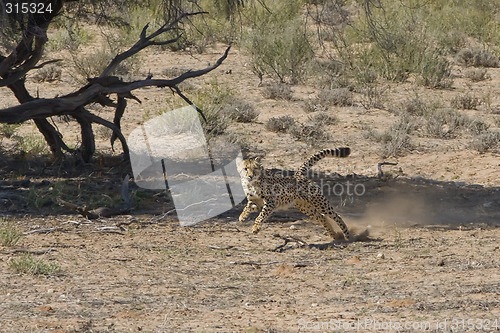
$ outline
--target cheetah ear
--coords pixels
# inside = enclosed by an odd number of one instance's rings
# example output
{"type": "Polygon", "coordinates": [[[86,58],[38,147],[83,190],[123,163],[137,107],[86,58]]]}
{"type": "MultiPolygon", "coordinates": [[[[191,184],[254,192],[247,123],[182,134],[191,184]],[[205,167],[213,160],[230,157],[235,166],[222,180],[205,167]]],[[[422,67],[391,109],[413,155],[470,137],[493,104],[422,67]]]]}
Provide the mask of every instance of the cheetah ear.
{"type": "Polygon", "coordinates": [[[261,162],[261,157],[259,156],[257,157],[255,157],[254,160],[255,162],[260,164],[261,162]]]}

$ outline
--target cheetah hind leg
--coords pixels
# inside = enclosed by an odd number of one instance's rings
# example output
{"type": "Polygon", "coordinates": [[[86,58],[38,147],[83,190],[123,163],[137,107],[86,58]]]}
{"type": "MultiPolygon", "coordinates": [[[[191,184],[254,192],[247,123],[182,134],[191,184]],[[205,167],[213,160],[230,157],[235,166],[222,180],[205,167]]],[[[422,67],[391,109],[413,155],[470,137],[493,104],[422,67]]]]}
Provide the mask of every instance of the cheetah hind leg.
{"type": "Polygon", "coordinates": [[[298,209],[305,214],[309,216],[315,220],[323,225],[334,241],[336,238],[336,233],[333,227],[333,221],[337,222],[336,223],[342,231],[346,240],[349,240],[350,236],[348,229],[341,217],[333,211],[333,209],[330,205],[326,199],[320,205],[327,205],[329,210],[330,214],[326,215],[321,212],[320,208],[313,204],[305,200],[298,200],[295,204],[298,209]]]}
{"type": "Polygon", "coordinates": [[[316,198],[319,200],[312,200],[314,207],[321,212],[327,212],[321,215],[325,217],[328,221],[328,225],[332,226],[334,223],[329,223],[334,221],[342,231],[344,236],[345,240],[350,241],[350,234],[348,229],[345,223],[341,217],[336,213],[331,205],[327,199],[323,195],[316,198]]]}
{"type": "Polygon", "coordinates": [[[324,226],[330,236],[331,236],[334,241],[336,233],[333,228],[333,227],[329,222],[325,216],[317,209],[311,204],[305,200],[297,200],[295,203],[296,208],[300,210],[303,213],[319,223],[324,226]]]}

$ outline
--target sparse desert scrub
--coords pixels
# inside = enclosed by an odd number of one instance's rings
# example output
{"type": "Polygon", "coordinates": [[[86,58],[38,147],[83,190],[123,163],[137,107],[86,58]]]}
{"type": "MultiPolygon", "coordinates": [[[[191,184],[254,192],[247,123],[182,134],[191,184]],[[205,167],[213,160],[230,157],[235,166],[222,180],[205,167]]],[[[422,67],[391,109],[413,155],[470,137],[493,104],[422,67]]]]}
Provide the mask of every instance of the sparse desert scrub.
{"type": "Polygon", "coordinates": [[[313,114],[309,116],[308,117],[308,121],[309,123],[317,125],[317,126],[332,125],[338,122],[338,118],[335,116],[327,112],[321,111],[318,112],[313,114]]]}
{"type": "Polygon", "coordinates": [[[265,128],[269,131],[276,132],[287,132],[291,127],[295,125],[295,120],[293,117],[286,115],[283,116],[270,118],[265,124],[265,128]]]}
{"type": "Polygon", "coordinates": [[[476,108],[481,104],[481,100],[478,97],[471,93],[464,93],[466,94],[461,94],[454,97],[451,101],[451,106],[458,109],[474,110],[478,109],[476,108]]]}
{"type": "Polygon", "coordinates": [[[41,68],[34,72],[34,73],[31,77],[32,80],[36,82],[48,82],[59,81],[61,78],[62,70],[60,66],[56,65],[48,65],[46,66],[41,68]]]}
{"type": "Polygon", "coordinates": [[[467,67],[498,67],[500,63],[499,58],[486,50],[482,49],[470,49],[466,48],[460,50],[457,54],[455,59],[456,59],[457,64],[467,67]]]}
{"type": "Polygon", "coordinates": [[[16,245],[20,239],[22,235],[17,229],[13,223],[8,220],[4,218],[0,220],[0,246],[4,246],[8,247],[16,245]]]}
{"type": "Polygon", "coordinates": [[[1,124],[0,127],[0,134],[4,135],[5,137],[10,138],[15,135],[16,130],[21,126],[18,124],[1,124]]]}
{"type": "Polygon", "coordinates": [[[382,157],[397,156],[403,155],[406,151],[410,150],[413,146],[411,142],[410,133],[418,127],[418,123],[415,118],[407,115],[401,115],[396,121],[390,128],[380,135],[379,139],[382,144],[382,157]]]}
{"type": "Polygon", "coordinates": [[[419,96],[415,96],[404,100],[400,105],[398,109],[400,113],[405,113],[412,116],[424,116],[424,115],[432,112],[433,106],[429,103],[425,101],[419,96]]]}
{"type": "Polygon", "coordinates": [[[308,63],[313,59],[314,53],[306,27],[304,19],[299,15],[302,7],[300,1],[293,0],[289,2],[276,2],[272,5],[278,6],[275,11],[270,12],[262,11],[256,18],[252,27],[244,37],[243,45],[250,55],[252,67],[255,74],[261,78],[266,75],[276,79],[282,82],[295,83],[304,79],[307,72],[308,63]]]}
{"type": "Polygon", "coordinates": [[[486,131],[483,133],[475,136],[470,143],[470,148],[476,150],[481,153],[484,153],[490,150],[496,149],[500,149],[500,132],[496,131],[486,131]]]}
{"type": "Polygon", "coordinates": [[[293,96],[293,92],[289,84],[284,83],[279,81],[274,81],[271,83],[265,84],[262,89],[262,95],[266,98],[278,100],[278,99],[287,100],[291,100],[293,96]]]}
{"type": "Polygon", "coordinates": [[[323,124],[313,123],[307,123],[303,124],[297,123],[290,128],[288,132],[295,138],[300,141],[304,142],[312,146],[326,141],[331,137],[328,133],[324,128],[323,124]]]}
{"type": "Polygon", "coordinates": [[[492,78],[488,75],[488,70],[485,68],[469,68],[471,69],[467,69],[464,73],[464,76],[474,82],[478,82],[490,79],[492,78]]]}
{"type": "Polygon", "coordinates": [[[333,89],[326,89],[320,90],[316,97],[306,102],[305,108],[307,112],[323,111],[327,111],[330,107],[335,106],[343,107],[345,106],[349,106],[353,104],[353,93],[347,88],[335,88],[333,89]]]}
{"type": "Polygon", "coordinates": [[[467,129],[471,122],[471,120],[467,116],[460,113],[452,109],[438,109],[433,112],[429,114],[425,118],[425,125],[424,127],[427,134],[433,137],[442,138],[452,138],[461,130],[467,129]]]}
{"type": "Polygon", "coordinates": [[[54,275],[62,273],[62,269],[58,264],[54,263],[47,263],[41,260],[36,258],[32,255],[28,253],[26,253],[21,256],[13,259],[9,262],[9,266],[17,272],[20,273],[34,275],[54,275]]]}

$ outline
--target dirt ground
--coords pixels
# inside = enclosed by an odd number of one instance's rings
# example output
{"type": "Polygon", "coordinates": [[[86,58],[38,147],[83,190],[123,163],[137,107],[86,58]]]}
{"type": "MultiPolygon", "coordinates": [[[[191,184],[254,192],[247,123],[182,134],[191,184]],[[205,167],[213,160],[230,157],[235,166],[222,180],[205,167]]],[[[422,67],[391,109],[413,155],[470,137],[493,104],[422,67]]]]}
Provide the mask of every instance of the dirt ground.
{"type": "MultiPolygon", "coordinates": [[[[352,231],[359,234],[369,230],[369,236],[352,242],[331,242],[324,229],[293,209],[276,213],[256,236],[250,232],[252,222],[238,223],[242,205],[217,217],[191,227],[179,227],[170,198],[160,191],[144,191],[130,184],[141,202],[137,209],[127,215],[90,221],[49,201],[33,206],[33,196],[49,193],[62,182],[65,187],[62,193],[92,193],[104,196],[119,193],[122,179],[129,170],[126,164],[102,158],[95,165],[66,170],[46,161],[19,159],[9,156],[12,142],[3,137],[0,170],[4,183],[0,182],[1,216],[25,234],[17,245],[0,247],[0,332],[354,332],[487,332],[500,331],[500,168],[498,152],[478,153],[467,148],[468,137],[445,140],[419,139],[415,149],[402,156],[387,159],[399,165],[383,169],[393,176],[377,179],[378,144],[365,138],[363,130],[368,123],[374,131],[386,128],[396,117],[385,109],[367,109],[356,106],[334,109],[339,122],[328,129],[336,135],[331,146],[349,145],[354,152],[348,159],[322,161],[316,168],[322,172],[317,180],[333,183],[363,185],[363,195],[328,196],[352,231]],[[62,268],[60,273],[43,276],[17,273],[9,263],[25,253],[62,268]],[[26,177],[30,183],[13,184],[26,177]],[[331,178],[331,169],[342,177],[331,178]]],[[[233,125],[232,129],[248,138],[267,166],[293,169],[315,150],[303,143],[264,130],[264,122],[271,117],[288,113],[299,120],[308,118],[302,104],[318,92],[311,84],[295,86],[292,101],[277,101],[263,98],[257,79],[251,72],[243,54],[234,49],[221,68],[192,83],[200,87],[216,78],[219,84],[226,84],[261,112],[255,123],[233,125]]],[[[222,46],[195,58],[183,53],[149,53],[141,71],[162,77],[162,71],[173,64],[181,68],[200,68],[222,55],[222,46]]],[[[122,126],[126,136],[143,120],[142,113],[162,110],[173,95],[160,89],[148,89],[136,92],[143,104],[130,103],[122,126]]],[[[404,84],[388,87],[387,104],[395,104],[416,89],[427,98],[447,100],[471,87],[458,75],[452,90],[436,91],[404,84]]],[[[500,107],[500,69],[489,69],[490,80],[473,84],[474,92],[488,92],[492,108],[500,107]]],[[[45,84],[29,82],[31,90],[39,88],[41,97],[70,91],[79,87],[63,72],[62,82],[45,84]]],[[[471,112],[498,127],[497,114],[481,108],[471,112]]],[[[0,91],[0,107],[16,104],[5,89],[0,91]]],[[[98,141],[100,152],[111,153],[106,137],[98,141]]],[[[68,138],[76,132],[74,125],[60,123],[68,138]]],[[[33,129],[27,123],[18,131],[25,134],[33,129]]],[[[113,114],[102,111],[100,115],[110,118],[113,114]]]]}

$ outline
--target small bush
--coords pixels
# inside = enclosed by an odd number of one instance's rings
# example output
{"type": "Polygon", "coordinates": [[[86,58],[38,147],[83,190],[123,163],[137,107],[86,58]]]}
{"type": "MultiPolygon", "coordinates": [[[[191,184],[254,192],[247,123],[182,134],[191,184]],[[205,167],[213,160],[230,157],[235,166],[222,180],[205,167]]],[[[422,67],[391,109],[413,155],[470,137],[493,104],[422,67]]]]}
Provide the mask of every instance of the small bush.
{"type": "Polygon", "coordinates": [[[61,78],[62,70],[60,66],[54,65],[49,65],[37,70],[31,77],[35,82],[48,82],[59,81],[61,78]]]}
{"type": "Polygon", "coordinates": [[[345,88],[350,85],[348,72],[345,64],[339,61],[333,60],[327,61],[315,61],[312,65],[310,70],[314,74],[314,78],[318,86],[326,89],[345,88]]]}
{"type": "Polygon", "coordinates": [[[313,124],[314,125],[332,125],[338,122],[338,118],[333,115],[329,114],[326,112],[319,112],[309,117],[308,116],[309,123],[313,124]]]}
{"type": "Polygon", "coordinates": [[[474,110],[478,107],[481,102],[479,98],[472,94],[468,93],[465,94],[456,96],[451,101],[451,106],[458,109],[474,110]]]}
{"type": "Polygon", "coordinates": [[[411,149],[412,145],[410,140],[410,136],[403,130],[389,130],[382,134],[380,139],[383,144],[381,154],[384,159],[391,156],[399,156],[410,149],[411,149]]]}
{"type": "Polygon", "coordinates": [[[203,112],[207,119],[207,122],[202,122],[203,126],[207,132],[208,138],[223,134],[232,121],[231,114],[234,110],[230,108],[226,109],[227,105],[232,103],[235,99],[230,89],[224,86],[220,85],[217,81],[213,81],[200,90],[196,91],[197,94],[193,101],[203,112]]]}
{"type": "Polygon", "coordinates": [[[478,82],[490,79],[490,76],[486,73],[488,72],[486,68],[472,68],[465,71],[464,76],[474,82],[478,82]]]}
{"type": "Polygon", "coordinates": [[[484,153],[490,150],[495,149],[500,149],[500,132],[488,131],[478,135],[474,137],[470,144],[471,148],[481,153],[484,153]]]}
{"type": "Polygon", "coordinates": [[[390,128],[380,135],[375,135],[376,140],[382,143],[382,150],[381,155],[385,158],[391,156],[400,156],[405,152],[412,148],[412,146],[409,134],[420,126],[416,118],[405,113],[397,119],[395,123],[390,126],[390,128]]]}
{"type": "Polygon", "coordinates": [[[25,274],[38,275],[48,275],[61,274],[62,270],[58,264],[54,263],[46,263],[39,259],[34,258],[31,254],[27,253],[16,259],[12,259],[9,264],[16,272],[25,274]]]}
{"type": "Polygon", "coordinates": [[[9,138],[13,137],[16,131],[21,125],[19,124],[5,124],[5,123],[0,125],[0,133],[4,135],[5,137],[9,138]]]}
{"type": "Polygon", "coordinates": [[[474,67],[499,67],[500,62],[498,58],[487,51],[482,49],[462,49],[457,53],[456,58],[456,62],[460,65],[467,67],[473,66],[474,67]]]}
{"type": "Polygon", "coordinates": [[[454,137],[457,131],[463,129],[467,129],[470,123],[470,119],[466,116],[461,114],[454,110],[450,109],[439,109],[427,116],[426,120],[425,129],[428,134],[434,137],[441,138],[449,138],[454,137]]]}
{"type": "Polygon", "coordinates": [[[202,123],[207,133],[208,138],[219,135],[224,134],[226,130],[231,122],[230,117],[219,109],[205,109],[204,114],[207,120],[207,121],[202,123]]]}
{"type": "Polygon", "coordinates": [[[429,105],[419,97],[416,97],[418,96],[408,99],[401,103],[400,109],[401,113],[406,114],[408,114],[412,116],[423,116],[429,112],[431,108],[431,106],[429,105]]]}
{"type": "Polygon", "coordinates": [[[265,127],[267,130],[274,132],[286,132],[290,130],[295,124],[295,121],[293,117],[286,115],[285,116],[275,117],[271,118],[266,122],[265,127]]]}
{"type": "Polygon", "coordinates": [[[451,65],[447,59],[440,54],[440,52],[434,51],[427,51],[423,53],[423,57],[418,65],[420,77],[419,81],[422,85],[433,88],[449,88],[453,83],[453,79],[451,73],[451,65]]]}
{"type": "Polygon", "coordinates": [[[5,246],[13,246],[17,244],[20,239],[22,234],[17,230],[13,224],[4,220],[0,222],[0,245],[5,246]]]}
{"type": "Polygon", "coordinates": [[[34,155],[39,155],[43,153],[48,152],[48,147],[44,138],[40,135],[29,134],[24,136],[13,136],[13,139],[17,141],[17,145],[19,149],[23,154],[34,155]]]}
{"type": "Polygon", "coordinates": [[[349,106],[353,104],[353,95],[351,91],[347,88],[335,88],[337,89],[325,90],[321,90],[317,97],[319,104],[330,106],[330,105],[339,106],[349,106]]]}
{"type": "MultiPolygon", "coordinates": [[[[104,48],[99,49],[93,53],[86,55],[73,55],[73,62],[75,77],[79,82],[87,82],[87,78],[91,78],[99,76],[102,72],[110,63],[115,56],[112,52],[103,47],[104,48]]],[[[137,56],[127,59],[119,64],[112,74],[122,76],[132,73],[136,70],[139,61],[137,56]]]]}
{"type": "Polygon", "coordinates": [[[487,131],[489,129],[489,125],[482,121],[483,120],[475,119],[474,119],[470,121],[470,122],[467,129],[474,134],[478,135],[483,133],[487,131]]]}
{"type": "Polygon", "coordinates": [[[293,92],[290,86],[290,85],[277,81],[279,82],[274,82],[270,84],[265,85],[263,88],[262,93],[265,98],[274,99],[291,100],[293,95],[293,92]]]}
{"type": "Polygon", "coordinates": [[[85,45],[92,41],[93,37],[89,34],[87,30],[78,26],[71,24],[65,28],[57,30],[54,34],[50,35],[47,44],[48,49],[51,51],[59,51],[64,49],[72,51],[76,51],[80,45],[85,45]]]}
{"type": "Polygon", "coordinates": [[[235,121],[243,123],[249,123],[255,120],[258,116],[259,112],[254,109],[251,105],[237,98],[230,98],[223,107],[221,111],[222,113],[227,114],[229,118],[235,121]]]}
{"type": "Polygon", "coordinates": [[[329,135],[324,129],[322,125],[307,123],[309,124],[295,124],[289,129],[289,133],[298,140],[305,142],[309,144],[314,145],[317,143],[323,142],[329,139],[329,135]]]}
{"type": "Polygon", "coordinates": [[[305,107],[307,112],[326,111],[332,106],[340,106],[340,107],[353,105],[353,95],[351,91],[347,88],[336,88],[334,89],[322,90],[318,93],[317,97],[311,100],[307,101],[305,107]]]}

